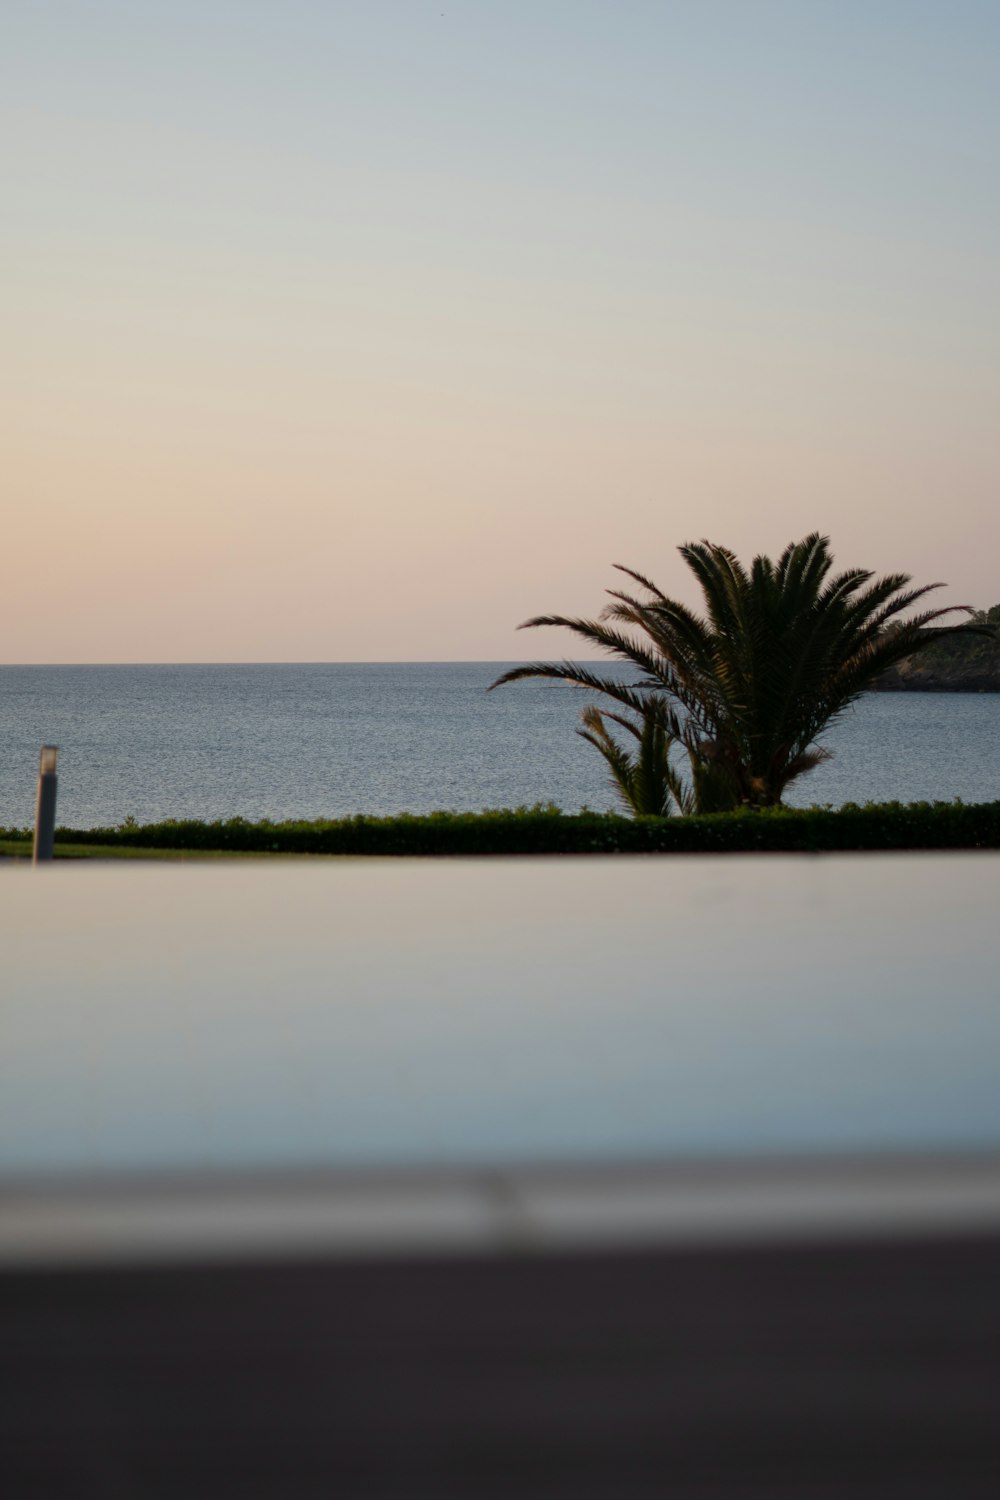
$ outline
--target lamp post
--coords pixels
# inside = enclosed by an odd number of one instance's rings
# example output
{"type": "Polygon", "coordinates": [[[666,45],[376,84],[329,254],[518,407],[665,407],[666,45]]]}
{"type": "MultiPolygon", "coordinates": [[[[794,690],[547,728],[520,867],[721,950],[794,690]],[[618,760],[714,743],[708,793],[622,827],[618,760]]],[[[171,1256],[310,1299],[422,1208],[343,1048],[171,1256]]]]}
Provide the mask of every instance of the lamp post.
{"type": "Polygon", "coordinates": [[[58,747],[44,744],[41,748],[38,780],[33,860],[35,864],[53,859],[57,784],[56,770],[58,753],[58,747]]]}

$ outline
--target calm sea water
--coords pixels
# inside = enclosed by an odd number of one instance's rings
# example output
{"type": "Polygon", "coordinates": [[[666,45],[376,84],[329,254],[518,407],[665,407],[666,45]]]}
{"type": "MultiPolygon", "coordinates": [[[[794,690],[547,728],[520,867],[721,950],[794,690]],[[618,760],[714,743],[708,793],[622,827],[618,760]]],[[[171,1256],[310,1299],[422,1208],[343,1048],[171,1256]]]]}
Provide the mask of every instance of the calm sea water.
{"type": "MultiPolygon", "coordinates": [[[[616,802],[599,755],[574,733],[586,694],[557,683],[523,682],[490,694],[485,691],[505,663],[385,664],[333,664],[0,667],[0,826],[24,826],[32,821],[39,745],[46,741],[60,745],[59,823],[81,827],[118,823],[130,814],[142,822],[171,817],[308,818],[509,806],[551,801],[567,810],[613,808],[616,802]]],[[[789,800],[801,805],[871,800],[1000,799],[1000,694],[888,694],[869,696],[833,727],[825,739],[835,758],[802,781],[789,800]]]]}

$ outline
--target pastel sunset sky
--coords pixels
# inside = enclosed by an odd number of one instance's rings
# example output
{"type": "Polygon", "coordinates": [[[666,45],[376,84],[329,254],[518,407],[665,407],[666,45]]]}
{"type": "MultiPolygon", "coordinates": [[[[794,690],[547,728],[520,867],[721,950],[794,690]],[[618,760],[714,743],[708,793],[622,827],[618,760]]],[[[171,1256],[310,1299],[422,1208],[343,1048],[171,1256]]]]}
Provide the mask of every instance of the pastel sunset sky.
{"type": "Polygon", "coordinates": [[[705,536],[750,557],[817,529],[831,535],[838,562],[949,582],[938,601],[987,605],[1000,601],[1000,6],[993,0],[143,0],[8,0],[0,65],[4,149],[3,504],[0,660],[15,662],[522,659],[572,648],[558,633],[517,636],[514,626],[537,611],[594,614],[620,560],[695,602],[676,545],[705,536]]]}

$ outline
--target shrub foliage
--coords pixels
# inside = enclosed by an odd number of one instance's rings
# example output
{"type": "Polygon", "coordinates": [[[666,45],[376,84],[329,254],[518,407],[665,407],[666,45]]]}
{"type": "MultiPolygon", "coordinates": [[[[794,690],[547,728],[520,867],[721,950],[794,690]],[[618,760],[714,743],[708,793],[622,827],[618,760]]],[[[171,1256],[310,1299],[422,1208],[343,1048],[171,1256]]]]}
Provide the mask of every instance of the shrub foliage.
{"type": "MultiPolygon", "coordinates": [[[[221,822],[175,821],[111,828],[57,830],[57,844],[156,849],[328,855],[438,856],[620,853],[803,852],[871,850],[1000,849],[1000,803],[981,804],[954,802],[848,805],[841,808],[750,810],[685,817],[629,817],[588,811],[568,815],[551,805],[476,813],[445,812],[387,817],[357,816],[339,820],[304,822],[252,822],[237,818],[221,822]]],[[[0,830],[0,839],[27,841],[27,830],[0,830]]]]}

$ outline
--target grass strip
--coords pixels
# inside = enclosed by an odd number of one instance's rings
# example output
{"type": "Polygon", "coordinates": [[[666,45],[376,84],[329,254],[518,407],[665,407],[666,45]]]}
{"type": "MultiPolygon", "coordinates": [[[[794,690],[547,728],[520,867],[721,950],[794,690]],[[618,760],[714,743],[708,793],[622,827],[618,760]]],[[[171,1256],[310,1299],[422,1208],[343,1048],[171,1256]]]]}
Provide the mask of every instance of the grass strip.
{"type": "MultiPolygon", "coordinates": [[[[140,847],[68,842],[63,842],[61,829],[55,841],[54,857],[61,860],[106,859],[173,861],[214,861],[232,859],[258,859],[289,858],[298,856],[275,854],[270,851],[243,851],[203,849],[180,849],[165,847],[140,847]]],[[[0,838],[0,859],[9,859],[24,862],[32,859],[32,840],[21,838],[0,838]]]]}

